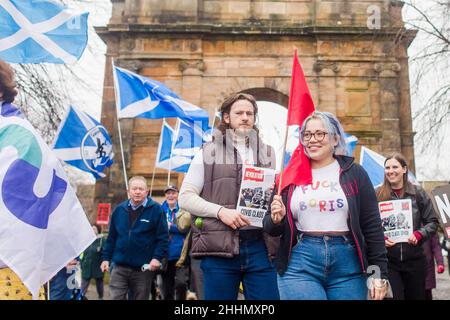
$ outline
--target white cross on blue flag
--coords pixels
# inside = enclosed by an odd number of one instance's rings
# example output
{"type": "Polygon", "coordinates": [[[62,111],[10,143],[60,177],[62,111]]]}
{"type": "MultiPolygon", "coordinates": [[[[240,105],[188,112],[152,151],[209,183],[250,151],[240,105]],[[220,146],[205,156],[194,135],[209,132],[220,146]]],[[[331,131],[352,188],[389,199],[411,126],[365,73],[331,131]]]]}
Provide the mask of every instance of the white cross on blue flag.
{"type": "Polygon", "coordinates": [[[191,157],[184,157],[182,156],[174,158],[172,156],[173,139],[174,131],[164,119],[162,126],[160,138],[157,155],[156,157],[155,166],[159,168],[177,172],[187,172],[187,169],[191,161],[191,157]]]}
{"type": "Polygon", "coordinates": [[[211,133],[212,129],[204,131],[199,127],[196,124],[181,120],[179,119],[177,129],[174,134],[174,139],[175,139],[172,151],[172,156],[182,156],[189,157],[192,159],[202,146],[204,142],[210,141],[212,138],[211,133]]]}
{"type": "Polygon", "coordinates": [[[60,64],[76,62],[81,56],[87,44],[88,36],[87,20],[88,12],[79,13],[54,2],[43,0],[0,0],[0,59],[14,63],[53,63],[60,64]]]}
{"type": "Polygon", "coordinates": [[[55,139],[53,149],[57,157],[65,162],[82,170],[93,174],[96,179],[106,176],[102,172],[105,168],[112,165],[114,155],[111,140],[106,129],[97,121],[86,113],[81,111],[74,107],[70,106],[65,119],[62,120],[55,139]]]}
{"type": "Polygon", "coordinates": [[[200,122],[203,130],[207,130],[208,126],[209,116],[207,111],[181,99],[173,92],[163,84],[154,80],[139,75],[127,70],[113,66],[117,108],[119,118],[145,118],[150,119],[173,118],[178,118],[193,122],[200,122]]]}
{"type": "Polygon", "coordinates": [[[204,142],[211,140],[211,129],[204,132],[197,126],[194,130],[194,126],[187,122],[180,120],[177,125],[177,130],[174,131],[164,119],[162,126],[161,134],[158,149],[155,165],[157,167],[171,171],[187,173],[191,162],[195,155],[200,149],[204,142]]]}

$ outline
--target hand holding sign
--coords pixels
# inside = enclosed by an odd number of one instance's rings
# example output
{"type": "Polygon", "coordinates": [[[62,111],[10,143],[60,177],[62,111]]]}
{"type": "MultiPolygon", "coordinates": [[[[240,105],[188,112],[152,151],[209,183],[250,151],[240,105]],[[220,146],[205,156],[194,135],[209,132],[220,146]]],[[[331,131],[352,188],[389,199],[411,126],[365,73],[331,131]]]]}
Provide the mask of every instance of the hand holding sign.
{"type": "Polygon", "coordinates": [[[249,222],[248,218],[243,215],[242,215],[237,211],[232,209],[228,209],[224,207],[219,210],[218,217],[223,223],[234,229],[238,229],[245,226],[250,225],[250,220],[249,222]]]}

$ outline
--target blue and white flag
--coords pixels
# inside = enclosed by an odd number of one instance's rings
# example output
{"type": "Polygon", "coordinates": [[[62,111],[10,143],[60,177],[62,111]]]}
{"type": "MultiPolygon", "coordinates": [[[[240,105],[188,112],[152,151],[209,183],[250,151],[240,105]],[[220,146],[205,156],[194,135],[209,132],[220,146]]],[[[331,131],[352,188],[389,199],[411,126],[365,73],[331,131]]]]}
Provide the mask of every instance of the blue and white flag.
{"type": "Polygon", "coordinates": [[[145,118],[150,119],[173,118],[178,118],[193,122],[199,122],[203,130],[208,129],[208,124],[209,116],[207,111],[181,99],[163,84],[154,80],[139,75],[127,70],[113,66],[114,74],[114,82],[116,97],[117,112],[119,118],[145,118]]]}
{"type": "MultiPolygon", "coordinates": [[[[363,146],[362,145],[360,156],[360,165],[365,169],[368,174],[371,181],[374,187],[378,187],[383,183],[384,179],[384,164],[386,159],[387,158],[383,156],[363,146]]],[[[408,179],[411,183],[418,184],[418,182],[414,175],[408,170],[408,179]]]]}
{"type": "Polygon", "coordinates": [[[183,172],[187,172],[187,169],[191,161],[191,157],[187,157],[181,156],[174,159],[172,156],[172,152],[174,135],[174,131],[164,119],[162,127],[158,148],[155,165],[156,167],[170,171],[183,172]]]}
{"type": "Polygon", "coordinates": [[[88,12],[78,13],[57,3],[45,0],[0,0],[0,59],[14,63],[55,63],[59,64],[76,62],[81,56],[85,49],[88,39],[88,29],[87,24],[88,12]]]}
{"type": "Polygon", "coordinates": [[[96,179],[106,177],[102,170],[112,165],[114,154],[111,140],[106,129],[97,121],[86,113],[72,106],[70,106],[66,116],[61,122],[53,145],[53,149],[57,157],[69,164],[89,173],[93,174],[96,179]]]}
{"type": "Polygon", "coordinates": [[[358,142],[358,141],[357,137],[346,133],[344,133],[345,137],[345,140],[347,147],[346,151],[346,155],[351,157],[352,156],[358,142]]]}
{"type": "Polygon", "coordinates": [[[60,162],[27,120],[21,117],[16,107],[10,104],[2,104],[0,108],[0,252],[0,260],[15,272],[37,300],[39,288],[48,281],[69,262],[83,252],[96,238],[91,226],[65,174],[60,162]]]}
{"type": "Polygon", "coordinates": [[[182,156],[189,157],[193,158],[197,152],[201,149],[202,145],[206,142],[211,141],[212,137],[211,135],[212,129],[208,129],[207,131],[203,131],[202,128],[197,126],[193,123],[187,122],[182,120],[178,120],[177,129],[174,134],[174,145],[172,151],[172,156],[182,156]]]}
{"type": "Polygon", "coordinates": [[[162,126],[161,134],[158,149],[155,166],[170,171],[181,172],[186,173],[188,170],[195,153],[200,148],[190,144],[194,141],[201,146],[202,142],[201,135],[199,141],[197,136],[191,136],[189,132],[184,130],[181,133],[179,129],[180,125],[177,125],[177,129],[175,132],[164,119],[162,126]]]}
{"type": "Polygon", "coordinates": [[[285,155],[284,160],[284,168],[287,166],[292,156],[292,154],[300,143],[300,127],[297,125],[292,125],[288,127],[288,139],[287,139],[285,155]]]}

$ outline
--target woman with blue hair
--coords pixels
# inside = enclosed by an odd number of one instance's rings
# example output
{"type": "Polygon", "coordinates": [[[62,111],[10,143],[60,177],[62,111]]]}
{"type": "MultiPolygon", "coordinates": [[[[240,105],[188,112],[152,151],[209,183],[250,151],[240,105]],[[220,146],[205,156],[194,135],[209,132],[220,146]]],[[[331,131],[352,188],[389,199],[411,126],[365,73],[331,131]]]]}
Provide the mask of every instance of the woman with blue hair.
{"type": "Polygon", "coordinates": [[[278,285],[281,299],[307,300],[334,300],[341,299],[350,300],[383,299],[387,290],[387,260],[383,233],[376,195],[365,169],[354,163],[354,158],[344,156],[346,148],[343,129],[336,117],[332,113],[316,111],[306,118],[300,130],[300,137],[302,145],[311,165],[312,175],[312,183],[308,185],[298,185],[291,184],[282,191],[281,196],[275,195],[264,221],[264,230],[273,236],[281,236],[280,248],[277,259],[278,285]],[[375,272],[368,282],[367,273],[375,272]]]}

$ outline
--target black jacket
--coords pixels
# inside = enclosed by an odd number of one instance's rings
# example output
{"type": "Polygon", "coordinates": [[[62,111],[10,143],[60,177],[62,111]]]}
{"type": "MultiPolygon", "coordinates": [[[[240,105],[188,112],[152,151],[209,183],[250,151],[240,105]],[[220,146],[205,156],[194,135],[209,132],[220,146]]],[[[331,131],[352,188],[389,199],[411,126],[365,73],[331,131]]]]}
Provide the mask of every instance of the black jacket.
{"type": "MultiPolygon", "coordinates": [[[[354,158],[343,156],[334,156],[341,167],[339,181],[341,186],[347,199],[349,210],[348,226],[356,245],[359,258],[363,272],[374,272],[373,267],[368,270],[368,266],[378,266],[382,278],[387,279],[387,261],[383,230],[377,200],[373,186],[365,170],[359,165],[354,163],[354,158]]],[[[263,227],[266,232],[273,236],[281,235],[280,246],[277,258],[277,271],[281,275],[286,271],[290,258],[292,247],[296,245],[297,241],[297,230],[294,223],[292,213],[290,209],[290,202],[295,186],[291,185],[282,191],[283,202],[287,209],[287,214],[280,223],[276,225],[272,223],[270,207],[263,220],[263,227]]]]}
{"type": "MultiPolygon", "coordinates": [[[[413,231],[418,231],[422,236],[422,238],[416,246],[406,243],[396,243],[393,247],[387,248],[388,253],[387,255],[390,262],[402,262],[408,260],[421,259],[425,257],[422,247],[422,243],[430,238],[431,235],[435,233],[437,229],[438,221],[431,200],[425,191],[419,186],[414,185],[408,182],[405,187],[404,194],[402,199],[411,199],[412,207],[413,231]]],[[[400,199],[394,192],[392,192],[390,201],[400,199]]]]}

